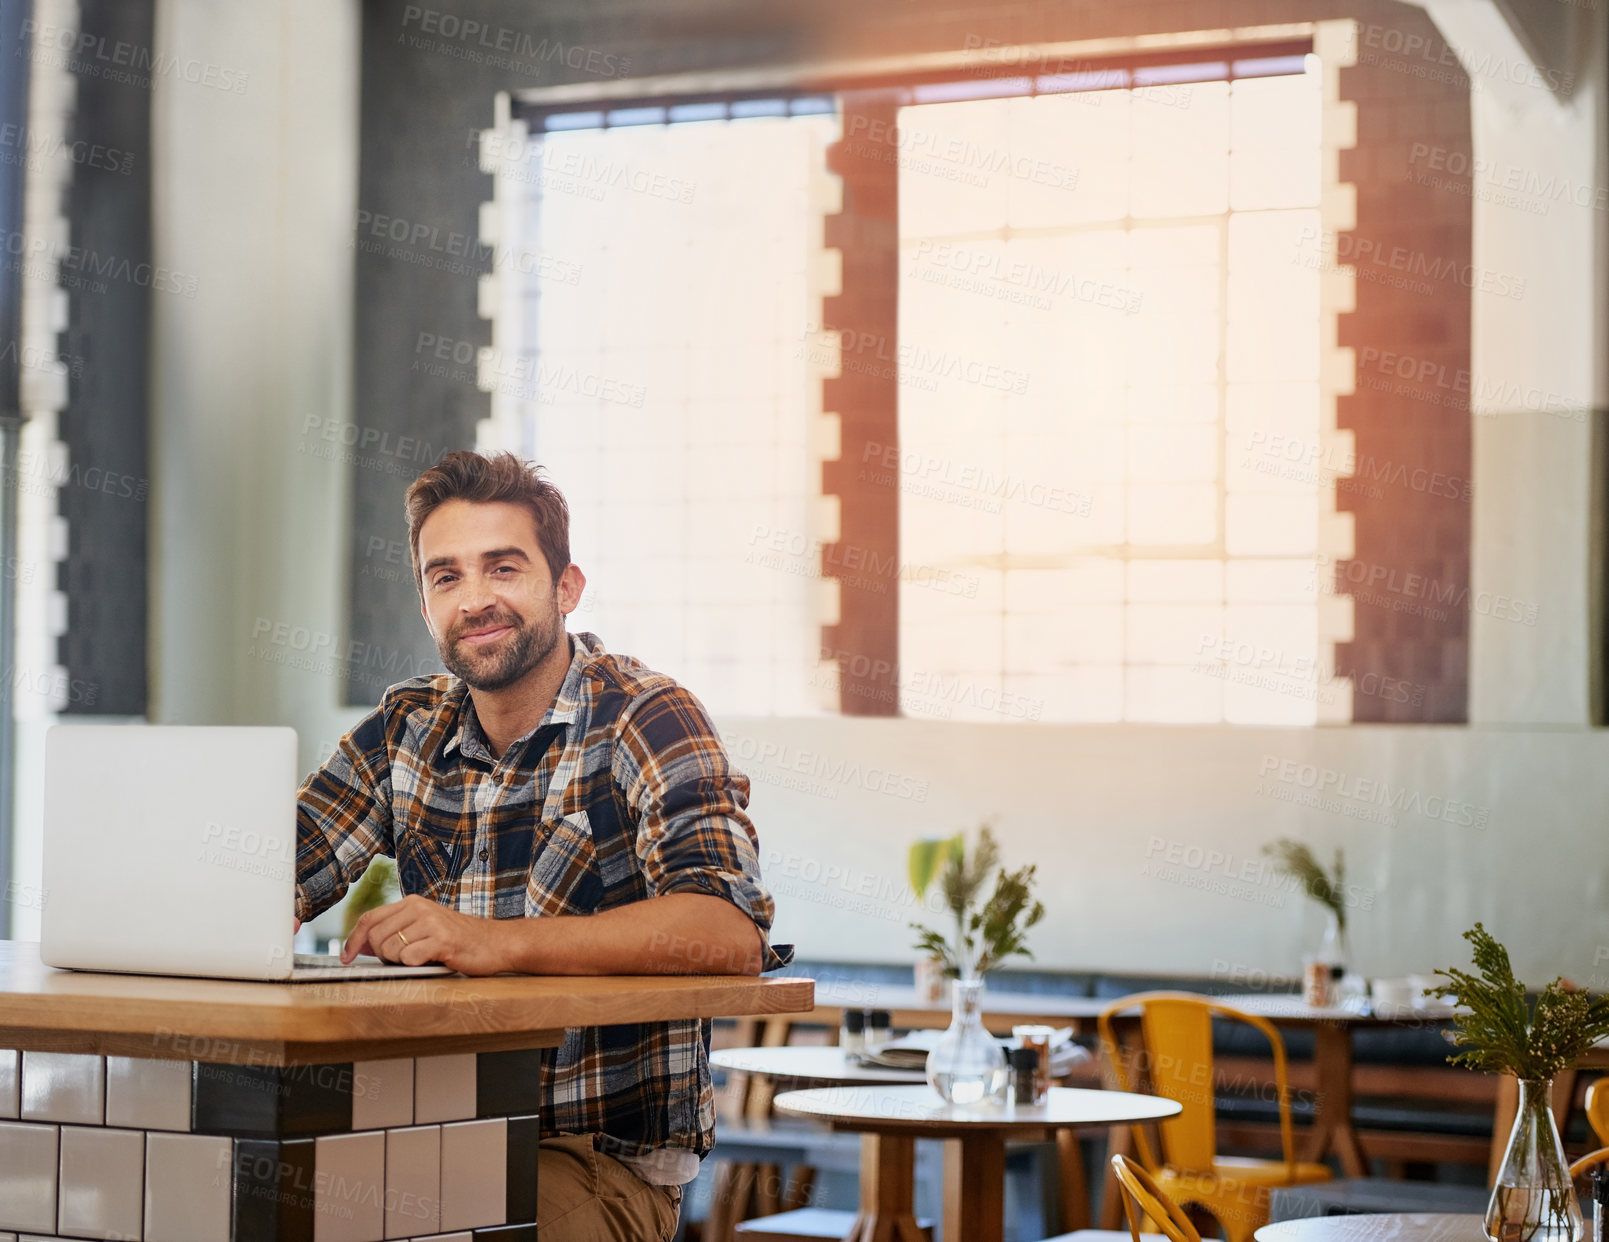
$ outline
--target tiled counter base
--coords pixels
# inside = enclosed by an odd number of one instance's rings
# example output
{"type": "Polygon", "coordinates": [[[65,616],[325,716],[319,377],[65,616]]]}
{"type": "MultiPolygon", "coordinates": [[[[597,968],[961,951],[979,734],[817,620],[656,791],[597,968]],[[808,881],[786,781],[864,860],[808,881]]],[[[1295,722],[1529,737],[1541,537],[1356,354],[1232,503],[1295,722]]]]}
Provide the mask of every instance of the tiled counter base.
{"type": "Polygon", "coordinates": [[[408,1059],[278,1067],[0,1050],[0,1242],[56,1237],[143,1242],[378,1242],[393,1238],[535,1242],[540,1051],[488,1052],[408,1059]]]}

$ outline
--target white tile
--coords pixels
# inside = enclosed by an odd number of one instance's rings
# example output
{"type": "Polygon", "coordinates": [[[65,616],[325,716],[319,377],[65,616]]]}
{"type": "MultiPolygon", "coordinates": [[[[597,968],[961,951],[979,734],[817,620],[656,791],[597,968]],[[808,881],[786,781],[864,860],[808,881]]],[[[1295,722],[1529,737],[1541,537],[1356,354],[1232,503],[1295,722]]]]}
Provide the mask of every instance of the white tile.
{"type": "Polygon", "coordinates": [[[354,1062],[352,1130],[357,1131],[411,1126],[414,1121],[414,1063],[412,1059],[393,1059],[354,1062]]]}
{"type": "Polygon", "coordinates": [[[390,1130],[386,1136],[386,1192],[385,1235],[386,1239],[415,1237],[433,1233],[440,1228],[441,1131],[438,1126],[390,1130]]]}
{"type": "MultiPolygon", "coordinates": [[[[19,1116],[20,1055],[16,1050],[0,1049],[0,1119],[15,1119],[19,1116]]],[[[6,1242],[4,1235],[0,1235],[0,1242],[6,1242]]]]}
{"type": "Polygon", "coordinates": [[[465,1232],[460,1232],[451,1234],[433,1235],[427,1238],[418,1238],[413,1242],[472,1242],[472,1234],[465,1232]]]}
{"type": "Polygon", "coordinates": [[[424,1124],[473,1119],[476,1111],[476,1058],[474,1054],[461,1054],[417,1059],[416,1063],[414,1093],[414,1124],[424,1124]]]}
{"type": "Polygon", "coordinates": [[[443,1126],[441,1148],[441,1227],[450,1230],[499,1225],[504,1224],[506,1215],[507,1119],[499,1118],[443,1126]]]}
{"type": "Polygon", "coordinates": [[[142,1224],[144,1134],[132,1130],[62,1126],[60,1134],[60,1172],[57,1233],[74,1237],[140,1240],[142,1224]]]}
{"type": "Polygon", "coordinates": [[[386,1135],[380,1132],[319,1137],[315,1144],[315,1181],[314,1242],[375,1242],[383,1236],[385,1179],[386,1135]]]}
{"type": "Polygon", "coordinates": [[[189,1132],[191,1116],[192,1067],[190,1062],[141,1058],[107,1057],[106,1062],[106,1090],[105,1123],[109,1126],[125,1126],[140,1129],[189,1132]]]}
{"type": "Polygon", "coordinates": [[[82,1125],[99,1125],[103,1123],[104,1097],[104,1059],[98,1056],[24,1051],[22,1055],[21,1091],[21,1117],[26,1120],[49,1121],[82,1125]]]}
{"type": "Polygon", "coordinates": [[[54,1232],[56,1225],[58,1126],[0,1121],[0,1228],[54,1232]]]}
{"type": "Polygon", "coordinates": [[[230,1215],[233,1180],[232,1141],[225,1137],[153,1133],[146,1135],[144,1202],[144,1242],[213,1242],[231,1235],[230,1215]]]}

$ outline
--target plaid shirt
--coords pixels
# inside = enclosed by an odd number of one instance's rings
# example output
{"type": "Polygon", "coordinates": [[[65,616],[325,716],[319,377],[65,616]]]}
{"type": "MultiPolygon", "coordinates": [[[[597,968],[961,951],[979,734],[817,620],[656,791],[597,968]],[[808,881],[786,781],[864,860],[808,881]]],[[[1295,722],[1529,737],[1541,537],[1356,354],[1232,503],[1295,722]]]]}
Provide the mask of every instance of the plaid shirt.
{"type": "MultiPolygon", "coordinates": [[[[567,677],[543,720],[498,759],[490,753],[463,681],[444,674],[394,684],[299,790],[297,914],[305,921],[335,903],[378,853],[396,857],[403,894],[421,894],[468,915],[501,918],[588,914],[670,892],[722,896],[753,919],[766,941],[763,970],[775,969],[788,961],[767,943],[774,902],[760,881],[756,833],[745,812],[750,782],[732,766],[705,709],[685,688],[631,658],[606,653],[596,635],[576,633],[567,677]]],[[[542,1131],[608,1135],[607,1151],[631,1160],[667,1147],[704,1155],[713,1146],[713,1097],[706,1050],[707,1020],[567,1029],[562,1045],[544,1060],[542,1131]]]]}

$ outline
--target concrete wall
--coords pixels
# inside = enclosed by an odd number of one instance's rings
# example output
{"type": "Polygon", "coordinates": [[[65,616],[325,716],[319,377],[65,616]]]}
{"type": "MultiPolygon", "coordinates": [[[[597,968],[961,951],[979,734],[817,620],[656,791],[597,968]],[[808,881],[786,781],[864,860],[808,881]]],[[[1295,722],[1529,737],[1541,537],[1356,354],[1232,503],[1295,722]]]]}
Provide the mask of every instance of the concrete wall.
{"type": "MultiPolygon", "coordinates": [[[[1052,914],[1033,941],[1044,966],[1208,973],[1234,969],[1293,971],[1321,928],[1315,914],[1260,867],[1258,847],[1279,834],[1346,848],[1357,898],[1352,934],[1359,967],[1369,974],[1402,973],[1465,959],[1457,932],[1479,917],[1512,946],[1521,971],[1609,984],[1603,808],[1609,800],[1609,734],[1588,727],[1588,418],[1525,410],[1522,402],[1475,420],[1474,583],[1536,603],[1536,625],[1472,617],[1471,726],[1269,729],[951,725],[917,720],[728,720],[721,723],[755,782],[753,807],[779,903],[778,938],[798,941],[811,956],[906,961],[912,907],[901,890],[908,841],[995,818],[1009,860],[1038,862],[1052,914]]],[[[195,299],[157,299],[153,369],[153,718],[164,722],[292,723],[310,766],[359,713],[338,706],[340,681],[289,641],[262,648],[264,622],[343,642],[347,480],[302,432],[309,418],[347,419],[358,72],[356,0],[299,0],[258,8],[163,0],[157,43],[249,72],[249,90],[233,97],[178,83],[158,84],[154,119],[157,261],[201,276],[195,299]],[[303,655],[312,669],[271,662],[303,655]]],[[[1476,299],[1475,367],[1568,396],[1574,410],[1603,405],[1602,212],[1556,204],[1544,216],[1476,200],[1476,261],[1521,269],[1532,293],[1514,305],[1476,299]]],[[[1488,93],[1475,98],[1476,147],[1545,175],[1558,172],[1602,186],[1602,55],[1562,108],[1539,91],[1521,111],[1488,93]]]]}
{"type": "Polygon", "coordinates": [[[157,51],[229,67],[246,88],[239,93],[203,89],[183,82],[158,82],[153,102],[156,262],[198,276],[195,296],[155,298],[152,395],[154,456],[152,542],[154,566],[151,719],[160,722],[295,723],[306,732],[334,704],[329,678],[320,672],[342,634],[340,596],[349,475],[319,453],[326,446],[310,427],[346,416],[351,376],[352,236],[356,187],[358,57],[356,4],[306,0],[265,7],[216,6],[201,0],[170,0],[157,8],[157,51]],[[273,642],[277,627],[306,640],[273,642]]]}

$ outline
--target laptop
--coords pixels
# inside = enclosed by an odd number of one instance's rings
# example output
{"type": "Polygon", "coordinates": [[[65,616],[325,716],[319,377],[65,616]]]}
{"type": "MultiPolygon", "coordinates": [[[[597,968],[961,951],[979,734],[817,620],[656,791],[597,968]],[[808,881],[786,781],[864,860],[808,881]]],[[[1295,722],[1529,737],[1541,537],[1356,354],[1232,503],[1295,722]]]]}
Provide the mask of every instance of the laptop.
{"type": "Polygon", "coordinates": [[[367,957],[343,967],[338,957],[293,953],[296,842],[296,792],[299,786],[295,730],[281,727],[197,727],[134,725],[55,725],[45,737],[41,959],[48,965],[70,969],[301,983],[451,974],[446,966],[403,966],[367,957]]]}

